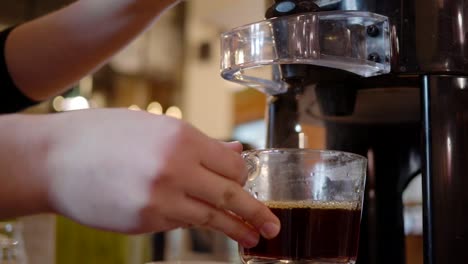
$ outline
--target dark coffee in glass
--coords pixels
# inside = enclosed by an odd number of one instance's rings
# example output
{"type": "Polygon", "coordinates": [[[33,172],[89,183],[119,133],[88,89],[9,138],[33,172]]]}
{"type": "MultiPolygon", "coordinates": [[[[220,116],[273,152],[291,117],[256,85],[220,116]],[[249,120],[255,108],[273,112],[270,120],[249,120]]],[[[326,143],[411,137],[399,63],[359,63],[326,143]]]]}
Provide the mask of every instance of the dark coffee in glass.
{"type": "Polygon", "coordinates": [[[269,240],[261,238],[260,243],[256,247],[249,249],[244,249],[243,253],[246,258],[254,257],[294,260],[313,259],[317,260],[330,261],[337,263],[348,263],[356,260],[357,256],[359,236],[359,228],[361,215],[361,211],[356,204],[350,203],[317,203],[295,202],[279,202],[267,204],[273,213],[279,218],[282,224],[282,229],[279,235],[275,239],[269,240]]]}
{"type": "Polygon", "coordinates": [[[276,238],[269,240],[262,238],[257,246],[251,249],[239,248],[242,261],[247,264],[286,263],[308,264],[319,263],[335,263],[348,264],[355,263],[357,257],[362,203],[366,170],[366,159],[360,156],[348,153],[329,151],[297,150],[286,150],[270,150],[247,152],[243,154],[249,168],[249,179],[246,188],[250,193],[266,204],[281,221],[281,232],[276,238]]]}

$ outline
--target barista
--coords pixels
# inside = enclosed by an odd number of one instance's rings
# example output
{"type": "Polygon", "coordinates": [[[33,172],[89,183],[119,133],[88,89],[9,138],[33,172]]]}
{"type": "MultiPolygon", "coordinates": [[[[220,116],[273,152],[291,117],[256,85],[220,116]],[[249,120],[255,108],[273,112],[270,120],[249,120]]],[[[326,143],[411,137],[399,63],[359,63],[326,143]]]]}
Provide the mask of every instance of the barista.
{"type": "MultiPolygon", "coordinates": [[[[124,233],[158,232],[186,226],[206,226],[223,232],[248,248],[257,244],[260,235],[270,239],[279,233],[279,221],[268,208],[243,191],[242,186],[246,180],[246,168],[239,154],[243,147],[238,143],[223,143],[208,137],[187,123],[167,117],[125,110],[100,109],[51,115],[32,116],[17,114],[0,115],[0,218],[9,218],[48,212],[61,214],[85,225],[97,228],[124,233]]],[[[0,39],[0,83],[1,113],[11,113],[61,93],[68,87],[97,68],[154,22],[163,11],[178,3],[176,0],[80,0],[60,10],[35,20],[2,32],[0,39]]]]}

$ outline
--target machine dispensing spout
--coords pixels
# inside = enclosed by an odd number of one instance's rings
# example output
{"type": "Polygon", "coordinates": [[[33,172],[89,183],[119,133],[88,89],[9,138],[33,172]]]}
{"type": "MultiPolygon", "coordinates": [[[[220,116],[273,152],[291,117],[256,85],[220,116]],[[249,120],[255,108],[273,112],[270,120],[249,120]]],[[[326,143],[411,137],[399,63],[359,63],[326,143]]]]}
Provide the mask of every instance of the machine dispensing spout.
{"type": "Polygon", "coordinates": [[[267,11],[265,17],[268,19],[275,17],[279,17],[284,16],[296,14],[321,11],[320,7],[311,0],[276,0],[273,6],[270,7],[267,11]]]}
{"type": "MultiPolygon", "coordinates": [[[[315,84],[316,96],[323,115],[330,116],[347,116],[353,114],[356,101],[357,90],[346,81],[352,79],[354,74],[338,69],[334,69],[326,67],[320,67],[308,64],[283,64],[280,67],[281,71],[274,74],[281,75],[277,77],[290,85],[289,92],[301,93],[304,86],[315,84]]],[[[313,0],[276,0],[274,4],[267,10],[265,17],[269,19],[277,17],[296,15],[304,13],[317,12],[323,11],[313,0]]],[[[288,39],[291,29],[289,23],[278,23],[273,30],[276,43],[280,46],[289,41],[288,39]]],[[[335,29],[334,37],[342,38],[347,33],[345,28],[335,29]]],[[[334,43],[329,43],[330,46],[337,45],[334,43]]]]}
{"type": "MultiPolygon", "coordinates": [[[[311,0],[276,0],[274,4],[268,9],[265,15],[266,19],[270,19],[274,18],[313,12],[319,12],[321,8],[311,0]]],[[[281,75],[281,79],[290,85],[299,85],[303,86],[307,84],[309,67],[305,64],[284,64],[280,66],[281,70],[280,75],[281,75]]],[[[280,46],[288,42],[290,28],[288,23],[278,23],[273,30],[276,43],[280,46]]]]}

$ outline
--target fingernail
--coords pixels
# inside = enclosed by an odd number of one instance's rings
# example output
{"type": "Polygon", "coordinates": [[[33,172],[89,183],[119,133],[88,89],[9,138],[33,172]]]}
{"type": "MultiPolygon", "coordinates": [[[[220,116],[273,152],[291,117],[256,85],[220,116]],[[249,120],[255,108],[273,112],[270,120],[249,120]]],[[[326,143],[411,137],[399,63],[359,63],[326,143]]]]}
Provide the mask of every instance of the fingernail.
{"type": "Polygon", "coordinates": [[[274,223],[265,223],[260,230],[262,236],[268,239],[275,238],[273,237],[277,236],[280,230],[280,226],[274,223]]]}
{"type": "Polygon", "coordinates": [[[258,244],[259,240],[258,235],[254,234],[249,234],[241,241],[241,245],[245,248],[250,248],[254,247],[258,244]]]}

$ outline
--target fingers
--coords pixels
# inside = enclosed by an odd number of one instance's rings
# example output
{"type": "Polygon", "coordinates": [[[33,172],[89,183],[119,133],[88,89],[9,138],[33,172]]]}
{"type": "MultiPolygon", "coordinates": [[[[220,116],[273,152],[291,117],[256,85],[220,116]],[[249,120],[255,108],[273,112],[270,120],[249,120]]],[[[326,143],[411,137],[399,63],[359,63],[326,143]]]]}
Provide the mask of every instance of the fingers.
{"type": "Polygon", "coordinates": [[[239,183],[239,184],[244,185],[247,179],[247,169],[244,161],[239,153],[242,151],[242,145],[239,143],[222,143],[216,140],[210,138],[202,144],[203,148],[199,150],[202,166],[215,173],[239,183]]]}
{"type": "Polygon", "coordinates": [[[218,209],[208,205],[205,203],[189,197],[184,198],[179,200],[177,207],[171,207],[172,212],[169,212],[172,218],[176,219],[176,221],[183,221],[191,225],[202,227],[208,227],[222,232],[231,238],[239,242],[243,247],[250,248],[258,245],[259,237],[258,233],[238,218],[230,214],[223,210],[218,209]]]}
{"type": "Polygon", "coordinates": [[[191,177],[185,184],[185,189],[188,195],[201,200],[219,209],[231,211],[246,221],[262,234],[265,238],[270,239],[278,235],[280,227],[280,223],[277,217],[269,210],[267,206],[262,203],[249,194],[238,184],[234,182],[218,176],[212,172],[206,170],[200,169],[200,171],[194,173],[195,177],[191,177]]]}
{"type": "Polygon", "coordinates": [[[240,154],[241,154],[243,150],[243,146],[240,142],[236,141],[232,141],[234,142],[220,142],[224,145],[234,151],[240,154]]]}

